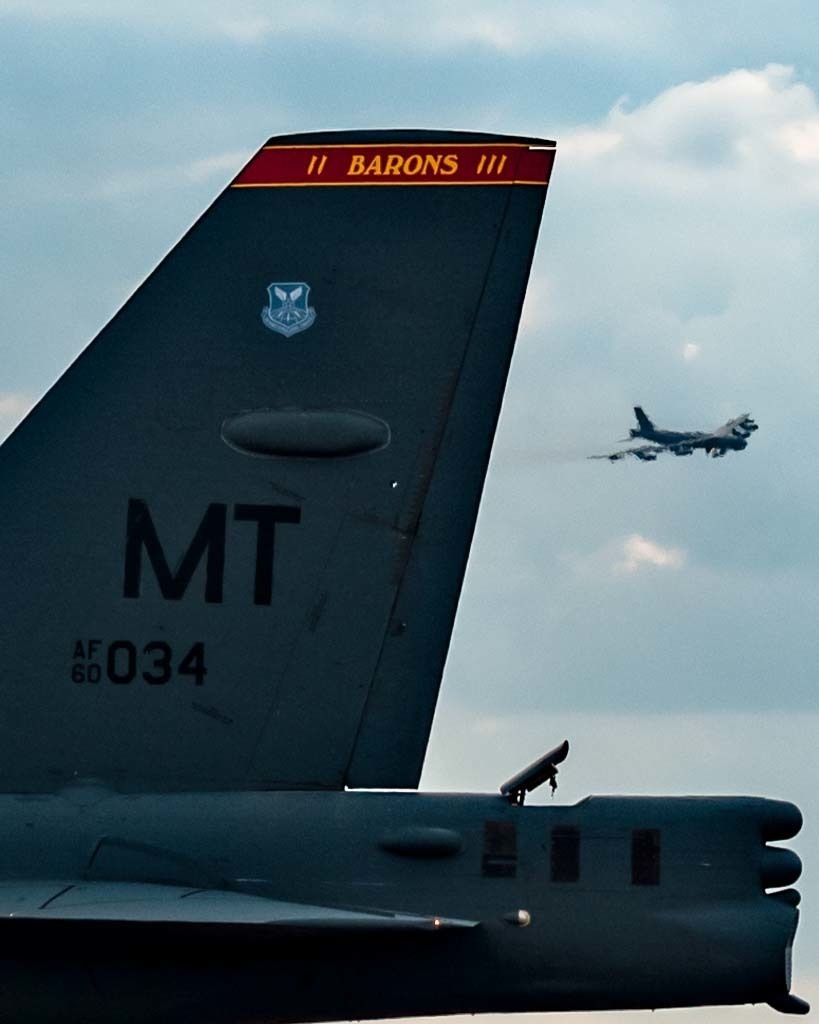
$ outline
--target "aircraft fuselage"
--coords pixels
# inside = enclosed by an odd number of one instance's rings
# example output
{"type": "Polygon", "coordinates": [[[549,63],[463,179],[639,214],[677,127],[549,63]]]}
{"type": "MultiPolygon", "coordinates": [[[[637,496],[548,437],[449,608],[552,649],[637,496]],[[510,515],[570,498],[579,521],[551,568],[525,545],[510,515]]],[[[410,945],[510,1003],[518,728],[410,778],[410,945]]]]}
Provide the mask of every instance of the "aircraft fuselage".
{"type": "Polygon", "coordinates": [[[639,438],[655,443],[666,445],[689,444],[704,436],[703,432],[688,432],[674,431],[651,427],[652,428],[633,428],[629,431],[632,439],[639,438]]]}
{"type": "Polygon", "coordinates": [[[679,454],[690,454],[693,449],[704,449],[709,452],[714,451],[724,452],[728,450],[744,450],[747,446],[747,441],[742,437],[734,435],[717,436],[706,434],[702,432],[684,432],[672,431],[654,428],[646,429],[635,429],[630,430],[631,437],[643,439],[656,444],[665,446],[673,450],[677,449],[679,454]]]}
{"type": "Polygon", "coordinates": [[[798,894],[766,895],[765,888],[793,883],[801,870],[795,854],[765,844],[795,835],[802,818],[791,804],[751,798],[589,798],[573,806],[515,806],[503,797],[335,792],[275,792],[121,795],[93,785],[70,787],[57,795],[0,796],[0,877],[23,881],[79,879],[215,886],[289,901],[440,916],[478,924],[421,934],[386,936],[288,934],[286,939],[272,937],[263,927],[3,919],[0,923],[2,1016],[17,1022],[120,1019],[134,1022],[194,1019],[203,1024],[373,1018],[445,1013],[613,1009],[785,1000],[798,894]],[[50,970],[48,991],[42,985],[43,969],[50,970]]]}

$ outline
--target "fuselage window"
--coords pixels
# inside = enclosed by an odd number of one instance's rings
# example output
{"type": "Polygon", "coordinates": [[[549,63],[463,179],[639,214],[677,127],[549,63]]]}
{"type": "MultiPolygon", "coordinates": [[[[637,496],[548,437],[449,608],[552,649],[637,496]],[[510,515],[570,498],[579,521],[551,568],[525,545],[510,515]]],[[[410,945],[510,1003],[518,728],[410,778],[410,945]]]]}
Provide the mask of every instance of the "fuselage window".
{"type": "Polygon", "coordinates": [[[580,873],[580,833],[578,828],[573,826],[558,826],[552,829],[551,836],[550,865],[552,882],[578,882],[580,873]]]}
{"type": "Polygon", "coordinates": [[[660,881],[660,829],[639,829],[632,832],[632,849],[631,862],[632,884],[639,885],[658,885],[660,881]]]}
{"type": "Polygon", "coordinates": [[[517,855],[516,827],[514,822],[485,821],[484,846],[482,865],[482,875],[489,877],[516,877],[517,855]]]}

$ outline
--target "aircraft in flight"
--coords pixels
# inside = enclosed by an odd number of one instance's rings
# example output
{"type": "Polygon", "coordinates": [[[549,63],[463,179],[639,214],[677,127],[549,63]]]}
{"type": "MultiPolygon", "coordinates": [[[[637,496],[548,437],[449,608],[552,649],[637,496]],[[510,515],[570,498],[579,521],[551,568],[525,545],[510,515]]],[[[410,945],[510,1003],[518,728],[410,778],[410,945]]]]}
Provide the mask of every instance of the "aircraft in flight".
{"type": "Polygon", "coordinates": [[[712,432],[692,431],[675,431],[656,427],[640,406],[635,406],[634,411],[639,427],[630,429],[630,440],[641,438],[653,443],[620,450],[608,454],[588,456],[593,459],[607,459],[612,462],[619,461],[630,455],[641,461],[654,461],[659,454],[670,453],[679,456],[691,455],[695,449],[701,449],[713,457],[721,457],[731,450],[739,451],[747,448],[747,440],[759,427],[750,415],[746,413],[732,419],[712,432]]]}
{"type": "Polygon", "coordinates": [[[424,794],[418,786],[549,179],[555,146],[543,140],[458,132],[356,131],[273,137],[254,157],[0,448],[0,688],[0,1018],[11,1021],[239,1024],[395,1017],[426,1014],[633,1008],[764,1002],[794,1014],[807,1006],[790,993],[791,949],[798,921],[799,856],[776,843],[798,833],[802,815],[790,803],[747,797],[590,797],[573,805],[525,806],[526,793],[554,779],[569,745],[558,746],[490,794],[424,794]]]}

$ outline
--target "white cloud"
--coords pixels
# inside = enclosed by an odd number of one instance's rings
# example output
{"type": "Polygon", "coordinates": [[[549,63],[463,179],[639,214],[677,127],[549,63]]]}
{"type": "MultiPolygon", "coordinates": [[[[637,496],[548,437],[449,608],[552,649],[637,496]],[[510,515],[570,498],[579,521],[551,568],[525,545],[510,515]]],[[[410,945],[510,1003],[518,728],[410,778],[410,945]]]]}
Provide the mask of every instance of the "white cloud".
{"type": "Polygon", "coordinates": [[[778,134],[778,138],[784,150],[790,154],[794,160],[803,163],[819,163],[819,116],[804,120],[795,120],[787,122],[783,125],[778,134]]]}
{"type": "Polygon", "coordinates": [[[684,564],[685,558],[684,552],[680,548],[665,547],[636,533],[629,536],[622,544],[622,560],[616,564],[615,569],[628,573],[634,573],[647,566],[662,568],[678,569],[684,564]]]}
{"type": "Polygon", "coordinates": [[[34,398],[28,394],[16,392],[0,393],[0,440],[6,437],[17,425],[34,405],[34,398]]]}
{"type": "Polygon", "coordinates": [[[607,543],[593,551],[582,554],[574,551],[557,555],[557,562],[568,567],[575,579],[601,583],[625,574],[632,575],[646,569],[680,569],[686,564],[686,552],[681,548],[661,545],[639,533],[635,532],[620,540],[607,543]]]}
{"type": "Polygon", "coordinates": [[[692,188],[711,187],[737,181],[737,175],[777,192],[798,187],[800,194],[808,193],[819,199],[815,165],[819,160],[819,106],[812,89],[797,80],[793,67],[773,63],[760,70],[739,69],[699,82],[689,81],[666,90],[651,100],[633,108],[622,98],[599,125],[580,127],[560,139],[559,156],[574,163],[605,162],[607,173],[635,176],[649,187],[689,192],[692,188]]]}
{"type": "Polygon", "coordinates": [[[573,160],[592,160],[608,154],[623,142],[623,133],[614,131],[587,129],[583,129],[560,138],[560,156],[562,160],[567,158],[573,160]]]}
{"type": "MultiPolygon", "coordinates": [[[[814,338],[819,312],[819,293],[814,286],[819,258],[819,105],[816,94],[788,67],[772,64],[762,69],[738,69],[710,79],[673,86],[640,105],[619,101],[601,121],[557,134],[557,164],[543,232],[560,259],[549,259],[550,295],[549,329],[519,352],[520,385],[530,404],[549,409],[561,401],[572,371],[590,393],[618,382],[618,407],[626,409],[630,398],[643,400],[668,424],[713,425],[747,407],[766,415],[766,427],[780,394],[788,394],[788,416],[810,413],[819,377],[814,338]],[[552,352],[559,346],[561,372],[550,382],[536,372],[536,347],[552,352]],[[563,218],[550,219],[558,188],[563,218]]],[[[596,409],[594,419],[613,419],[610,407],[596,409]]],[[[600,431],[598,445],[617,435],[600,431]]],[[[581,429],[588,420],[577,417],[573,427],[581,429]]]]}
{"type": "Polygon", "coordinates": [[[0,0],[0,15],[43,21],[113,21],[146,32],[192,36],[222,36],[241,45],[256,45],[274,37],[323,36],[393,46],[446,50],[478,45],[506,54],[560,51],[575,43],[590,51],[646,50],[663,38],[671,17],[656,0],[592,0],[582,3],[569,0],[519,0],[514,6],[485,0],[451,0],[445,7],[434,0],[418,0],[410,7],[395,0],[358,0],[344,5],[326,0],[304,0],[302,4],[273,6],[261,0],[236,0],[227,17],[222,0],[178,0],[174,3],[122,1],[114,5],[98,0],[40,0],[34,4],[20,0],[0,0]]]}

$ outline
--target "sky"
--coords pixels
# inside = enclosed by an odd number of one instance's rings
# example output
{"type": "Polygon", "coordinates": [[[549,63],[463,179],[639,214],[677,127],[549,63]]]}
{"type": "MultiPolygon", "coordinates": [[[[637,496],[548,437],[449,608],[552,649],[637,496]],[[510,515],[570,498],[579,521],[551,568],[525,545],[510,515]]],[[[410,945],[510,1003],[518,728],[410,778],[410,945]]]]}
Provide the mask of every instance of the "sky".
{"type": "MultiPolygon", "coordinates": [[[[668,3],[661,0],[489,0],[263,3],[0,0],[0,239],[0,438],[12,428],[268,136],[305,130],[382,127],[458,128],[555,138],[557,159],[423,779],[425,789],[489,791],[566,736],[573,744],[556,799],[572,802],[592,792],[745,793],[794,799],[807,823],[795,845],[805,861],[803,915],[795,956],[795,992],[819,1004],[817,635],[819,549],[814,540],[819,478],[814,472],[819,368],[815,335],[819,318],[819,6],[804,0],[668,3]],[[631,426],[634,403],[668,428],[707,429],[746,411],[761,425],[744,453],[611,464],[585,456],[612,450],[631,426]]],[[[773,1020],[767,1007],[667,1012],[680,1022],[773,1020]]],[[[623,1013],[605,1021],[648,1019],[623,1013]]]]}

